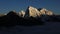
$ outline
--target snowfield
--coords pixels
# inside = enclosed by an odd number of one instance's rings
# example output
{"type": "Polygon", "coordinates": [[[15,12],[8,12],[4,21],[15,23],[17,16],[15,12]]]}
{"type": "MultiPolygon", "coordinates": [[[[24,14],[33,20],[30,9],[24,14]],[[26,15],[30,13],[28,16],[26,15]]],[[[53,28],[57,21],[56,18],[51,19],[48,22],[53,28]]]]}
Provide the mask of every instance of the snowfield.
{"type": "Polygon", "coordinates": [[[46,22],[45,25],[41,25],[31,26],[21,26],[17,25],[13,27],[9,27],[1,26],[0,29],[0,34],[60,34],[60,23],[58,22],[46,22]]]}

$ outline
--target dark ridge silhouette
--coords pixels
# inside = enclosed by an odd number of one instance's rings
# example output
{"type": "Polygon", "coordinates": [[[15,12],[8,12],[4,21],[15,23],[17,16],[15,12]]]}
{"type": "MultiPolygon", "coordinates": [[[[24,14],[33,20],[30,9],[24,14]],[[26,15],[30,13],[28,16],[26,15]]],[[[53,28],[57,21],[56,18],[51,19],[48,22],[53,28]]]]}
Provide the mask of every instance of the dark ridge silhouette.
{"type": "Polygon", "coordinates": [[[18,21],[20,21],[19,25],[43,25],[44,22],[40,20],[42,19],[38,18],[40,19],[36,18],[38,19],[31,17],[27,17],[29,18],[20,18],[20,20],[18,21]]]}
{"type": "Polygon", "coordinates": [[[16,13],[12,11],[10,12],[5,16],[1,17],[0,18],[0,25],[5,26],[10,25],[8,26],[15,25],[16,25],[18,17],[16,13]]]}
{"type": "Polygon", "coordinates": [[[29,8],[28,10],[29,6],[28,6],[27,10],[26,8],[25,16],[23,17],[29,16],[29,8]]]}
{"type": "Polygon", "coordinates": [[[50,18],[46,21],[53,22],[60,22],[60,15],[51,15],[53,16],[47,16],[50,18]]]}
{"type": "Polygon", "coordinates": [[[11,11],[11,13],[10,11],[7,15],[0,17],[0,25],[3,26],[10,26],[23,25],[42,25],[44,22],[40,19],[42,18],[37,18],[29,17],[27,18],[18,16],[16,12],[11,11]]]}

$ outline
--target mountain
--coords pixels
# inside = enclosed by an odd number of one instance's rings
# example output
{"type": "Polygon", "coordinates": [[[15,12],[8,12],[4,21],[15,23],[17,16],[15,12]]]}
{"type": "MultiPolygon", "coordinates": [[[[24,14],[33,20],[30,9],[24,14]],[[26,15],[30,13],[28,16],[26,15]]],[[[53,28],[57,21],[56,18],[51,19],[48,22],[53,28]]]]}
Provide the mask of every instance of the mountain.
{"type": "MultiPolygon", "coordinates": [[[[15,11],[11,11],[7,14],[5,15],[12,15],[10,14],[14,15],[14,14],[19,16],[22,17],[41,17],[41,15],[53,15],[55,14],[51,11],[44,8],[40,8],[38,9],[34,7],[30,6],[29,5],[26,11],[23,11],[23,10],[17,13],[15,11]]],[[[0,14],[0,16],[5,16],[2,14],[0,14]]]]}
{"type": "Polygon", "coordinates": [[[44,8],[40,8],[38,9],[34,7],[30,6],[29,5],[26,11],[23,11],[23,10],[17,13],[15,11],[11,11],[5,15],[1,16],[0,17],[0,25],[36,25],[40,24],[38,25],[44,24],[45,19],[47,21],[59,21],[60,21],[59,16],[60,18],[60,15],[58,16],[59,15],[55,16],[53,12],[44,8]],[[56,20],[56,19],[57,19],[58,20],[56,20]]]}
{"type": "Polygon", "coordinates": [[[26,16],[31,17],[36,17],[40,16],[40,13],[37,8],[30,6],[29,6],[26,11],[26,16]]]}
{"type": "Polygon", "coordinates": [[[38,9],[34,7],[30,6],[28,6],[27,10],[25,12],[25,16],[28,17],[40,17],[42,15],[52,15],[55,14],[51,11],[44,8],[40,8],[38,9]]]}

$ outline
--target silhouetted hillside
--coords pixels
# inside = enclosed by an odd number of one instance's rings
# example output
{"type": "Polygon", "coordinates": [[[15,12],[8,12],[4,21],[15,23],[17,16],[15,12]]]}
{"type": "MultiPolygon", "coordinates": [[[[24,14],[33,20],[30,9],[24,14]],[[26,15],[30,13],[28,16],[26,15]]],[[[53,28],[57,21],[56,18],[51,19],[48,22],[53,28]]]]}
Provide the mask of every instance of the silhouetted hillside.
{"type": "Polygon", "coordinates": [[[45,22],[42,22],[40,18],[35,18],[31,17],[25,18],[18,16],[16,12],[11,11],[11,13],[10,11],[7,15],[0,17],[0,25],[5,25],[3,26],[7,25],[5,26],[10,25],[8,26],[15,25],[41,25],[45,22]]]}
{"type": "Polygon", "coordinates": [[[5,16],[0,17],[0,24],[3,25],[16,25],[17,23],[18,15],[14,12],[12,11],[10,12],[5,16]]]}
{"type": "Polygon", "coordinates": [[[60,15],[51,15],[53,16],[48,16],[49,18],[48,17],[47,21],[52,22],[60,22],[60,15]]]}

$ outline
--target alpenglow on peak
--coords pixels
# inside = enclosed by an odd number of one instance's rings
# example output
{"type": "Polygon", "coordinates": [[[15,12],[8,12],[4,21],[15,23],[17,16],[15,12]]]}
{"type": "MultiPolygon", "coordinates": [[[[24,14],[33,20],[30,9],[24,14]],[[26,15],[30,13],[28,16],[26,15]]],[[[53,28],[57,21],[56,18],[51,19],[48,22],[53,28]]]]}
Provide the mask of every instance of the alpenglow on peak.
{"type": "Polygon", "coordinates": [[[44,8],[40,9],[40,10],[34,7],[30,6],[29,5],[26,11],[23,11],[23,10],[18,13],[20,15],[18,16],[25,17],[40,17],[42,15],[53,15],[53,12],[44,8]]]}
{"type": "Polygon", "coordinates": [[[29,17],[32,17],[30,16],[35,17],[40,16],[40,13],[38,9],[34,7],[30,6],[29,6],[26,11],[26,15],[29,17]]]}

